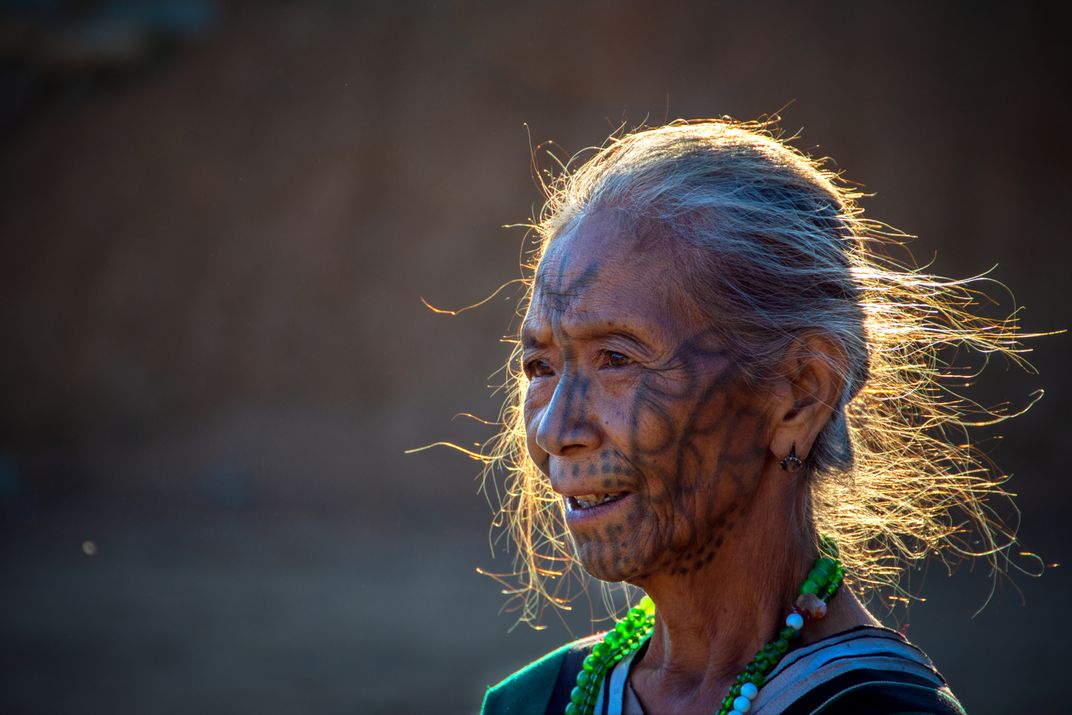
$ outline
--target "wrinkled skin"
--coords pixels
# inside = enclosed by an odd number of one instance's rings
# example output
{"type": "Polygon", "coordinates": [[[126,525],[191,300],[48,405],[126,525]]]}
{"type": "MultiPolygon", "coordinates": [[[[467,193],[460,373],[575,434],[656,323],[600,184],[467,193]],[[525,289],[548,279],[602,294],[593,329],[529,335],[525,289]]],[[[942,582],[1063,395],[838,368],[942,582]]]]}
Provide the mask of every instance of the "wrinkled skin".
{"type": "Polygon", "coordinates": [[[686,294],[672,254],[665,242],[633,234],[634,229],[621,214],[602,211],[551,243],[538,269],[532,300],[522,330],[523,362],[530,381],[524,405],[530,454],[556,490],[565,497],[589,493],[630,492],[610,513],[595,519],[567,519],[581,563],[592,575],[605,580],[643,583],[656,574],[681,575],[708,565],[749,504],[767,459],[770,419],[761,400],[745,382],[729,347],[722,344],[713,326],[705,325],[686,294]]]}

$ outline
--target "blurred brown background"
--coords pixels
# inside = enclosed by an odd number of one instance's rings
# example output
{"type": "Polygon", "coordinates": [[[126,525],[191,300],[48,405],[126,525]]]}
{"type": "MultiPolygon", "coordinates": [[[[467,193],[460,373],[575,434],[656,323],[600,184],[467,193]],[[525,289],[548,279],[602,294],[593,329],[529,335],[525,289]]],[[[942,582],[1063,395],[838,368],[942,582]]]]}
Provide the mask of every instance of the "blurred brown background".
{"type": "MultiPolygon", "coordinates": [[[[517,292],[455,318],[432,314],[419,299],[450,307],[468,305],[515,276],[522,232],[499,227],[526,219],[540,199],[530,177],[527,123],[535,141],[553,139],[570,152],[601,142],[618,124],[726,114],[749,119],[785,106],[783,127],[878,195],[866,204],[871,215],[921,237],[914,252],[946,275],[964,276],[988,270],[1013,289],[1030,331],[1069,327],[1068,22],[1039,4],[646,2],[80,2],[4,0],[0,38],[0,331],[0,713],[396,713],[476,711],[485,686],[571,635],[553,615],[546,631],[513,630],[495,584],[474,568],[507,569],[507,555],[488,553],[489,507],[477,492],[476,464],[443,449],[403,457],[403,450],[445,438],[467,444],[490,431],[451,416],[464,410],[493,419],[498,405],[486,385],[497,384],[517,292]]],[[[1061,568],[1001,584],[986,610],[987,573],[932,569],[905,621],[973,713],[1061,712],[1070,579],[1061,568]]],[[[1023,542],[1052,562],[1068,558],[1070,336],[1035,340],[1038,377],[995,364],[977,397],[1022,406],[1039,386],[1049,395],[1026,416],[984,434],[1021,497],[1023,542]]],[[[576,635],[588,629],[585,606],[568,621],[576,635]]]]}

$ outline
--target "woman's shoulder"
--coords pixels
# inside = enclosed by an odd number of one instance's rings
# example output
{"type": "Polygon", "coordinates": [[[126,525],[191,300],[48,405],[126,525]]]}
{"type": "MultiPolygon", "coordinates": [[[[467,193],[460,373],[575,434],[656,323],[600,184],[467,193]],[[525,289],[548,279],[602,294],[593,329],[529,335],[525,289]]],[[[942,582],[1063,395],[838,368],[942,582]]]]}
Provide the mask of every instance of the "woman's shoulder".
{"type": "Polygon", "coordinates": [[[544,715],[552,701],[567,698],[581,664],[593,646],[601,640],[604,634],[599,633],[567,644],[551,652],[520,669],[486,691],[481,711],[482,715],[544,715]]]}
{"type": "Polygon", "coordinates": [[[895,631],[876,626],[859,626],[823,639],[789,653],[768,677],[756,702],[756,715],[767,713],[838,715],[863,712],[885,715],[916,713],[932,715],[964,715],[963,709],[928,656],[895,631]]]}

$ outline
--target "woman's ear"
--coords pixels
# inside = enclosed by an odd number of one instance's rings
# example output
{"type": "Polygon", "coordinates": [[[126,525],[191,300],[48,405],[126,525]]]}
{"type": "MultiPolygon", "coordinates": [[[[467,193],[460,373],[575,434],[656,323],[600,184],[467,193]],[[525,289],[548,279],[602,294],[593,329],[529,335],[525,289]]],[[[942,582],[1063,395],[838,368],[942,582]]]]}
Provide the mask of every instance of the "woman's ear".
{"type": "Polygon", "coordinates": [[[811,331],[791,342],[781,366],[774,418],[774,427],[770,447],[779,462],[793,450],[802,461],[807,457],[817,436],[830,419],[841,397],[848,368],[847,354],[840,340],[825,331],[811,331]]]}

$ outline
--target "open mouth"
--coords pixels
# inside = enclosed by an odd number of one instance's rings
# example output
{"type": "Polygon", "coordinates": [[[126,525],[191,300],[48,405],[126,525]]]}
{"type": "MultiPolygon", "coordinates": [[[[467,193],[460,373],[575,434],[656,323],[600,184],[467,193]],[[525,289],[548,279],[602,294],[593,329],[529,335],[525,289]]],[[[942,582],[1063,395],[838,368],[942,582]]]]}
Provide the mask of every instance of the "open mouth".
{"type": "Polygon", "coordinates": [[[618,492],[616,493],[597,493],[573,496],[567,497],[567,502],[570,510],[583,510],[610,503],[622,499],[630,493],[628,492],[618,492]]]}

